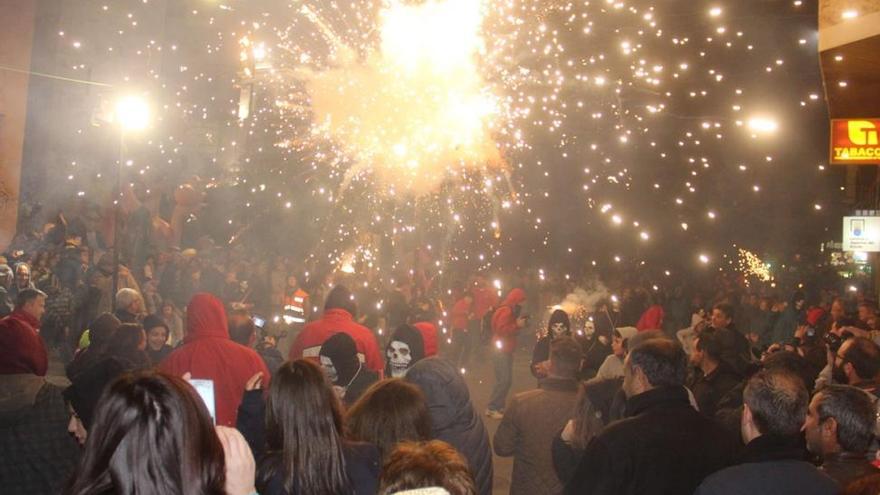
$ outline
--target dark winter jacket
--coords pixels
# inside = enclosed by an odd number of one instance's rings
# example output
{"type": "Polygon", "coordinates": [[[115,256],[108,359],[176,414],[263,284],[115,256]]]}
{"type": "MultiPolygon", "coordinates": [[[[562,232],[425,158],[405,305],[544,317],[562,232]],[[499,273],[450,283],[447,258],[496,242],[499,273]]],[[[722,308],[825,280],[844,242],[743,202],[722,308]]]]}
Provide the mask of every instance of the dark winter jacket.
{"type": "Polygon", "coordinates": [[[538,389],[520,393],[513,397],[494,436],[493,445],[496,454],[503,457],[514,456],[514,461],[510,495],[520,494],[527,495],[538,493],[559,493],[563,486],[553,467],[552,448],[553,438],[570,418],[572,409],[576,402],[578,382],[574,379],[565,379],[550,377],[541,381],[538,389]]]}
{"type": "Polygon", "coordinates": [[[571,494],[612,495],[668,495],[691,494],[705,477],[731,463],[735,445],[723,430],[691,407],[686,389],[682,387],[662,387],[629,398],[627,402],[627,418],[611,424],[588,445],[573,477],[566,486],[565,493],[571,494]]]}
{"type": "Polygon", "coordinates": [[[865,454],[860,454],[843,452],[825,458],[819,469],[837,482],[842,488],[847,486],[854,481],[864,477],[880,473],[880,470],[870,462],[865,454]]]}
{"type": "Polygon", "coordinates": [[[432,424],[432,437],[449,443],[466,458],[475,480],[478,495],[491,495],[493,474],[492,457],[488,435],[481,419],[473,407],[467,386],[453,364],[443,358],[433,357],[421,360],[409,369],[405,379],[419,387],[426,397],[432,424]]]}
{"type": "Polygon", "coordinates": [[[726,363],[734,372],[743,376],[747,374],[752,359],[751,354],[751,346],[747,338],[742,334],[732,325],[721,329],[707,330],[713,332],[718,339],[722,348],[721,361],[726,363]]]}
{"type": "Polygon", "coordinates": [[[720,471],[708,477],[700,486],[694,495],[732,495],[736,494],[771,495],[835,495],[841,490],[836,482],[805,460],[806,455],[802,437],[787,438],[770,435],[764,435],[753,440],[746,446],[741,459],[742,463],[720,471]]]}
{"type": "MultiPolygon", "coordinates": [[[[370,444],[358,442],[345,442],[343,446],[343,455],[345,462],[345,469],[353,489],[352,495],[374,495],[378,488],[378,480],[380,472],[380,456],[377,448],[370,444]]],[[[260,483],[260,472],[269,469],[276,473],[283,472],[279,465],[281,461],[280,455],[269,454],[261,461],[258,468],[258,489],[260,495],[308,495],[295,488],[291,494],[284,489],[284,477],[279,474],[272,475],[266,484],[260,483]]]]}
{"type": "MultiPolygon", "coordinates": [[[[593,379],[586,382],[583,386],[587,399],[581,399],[589,402],[582,413],[594,419],[593,426],[589,432],[585,434],[585,441],[599,434],[604,427],[611,422],[611,409],[616,397],[621,391],[623,377],[607,379],[593,379]]],[[[552,449],[553,464],[558,478],[565,484],[572,478],[585,450],[568,443],[561,438],[562,428],[553,440],[552,449]]],[[[620,407],[622,411],[624,404],[622,400],[620,407]]],[[[624,415],[621,411],[618,416],[624,415]]]]}
{"type": "MultiPolygon", "coordinates": [[[[238,409],[236,428],[242,433],[251,448],[255,458],[259,460],[258,479],[261,479],[260,473],[272,472],[280,474],[281,468],[278,464],[281,460],[280,455],[271,453],[266,456],[265,410],[266,406],[261,389],[245,392],[238,409]]],[[[353,495],[373,495],[377,492],[380,469],[380,456],[377,447],[367,443],[346,441],[343,446],[343,453],[346,464],[346,470],[354,490],[353,495]]],[[[298,495],[298,491],[288,494],[284,487],[283,475],[274,474],[264,483],[258,482],[260,495],[298,495]]]]}
{"type": "Polygon", "coordinates": [[[346,407],[351,407],[363,394],[371,385],[378,381],[379,377],[378,374],[369,370],[364,366],[346,389],[343,401],[346,407]]]}
{"type": "Polygon", "coordinates": [[[62,394],[62,389],[45,381],[43,377],[29,374],[0,375],[0,479],[2,483],[0,490],[4,495],[20,495],[58,494],[66,480],[76,468],[80,454],[79,447],[67,431],[69,416],[62,394]]]}
{"type": "Polygon", "coordinates": [[[701,413],[708,417],[714,417],[719,403],[724,396],[739,384],[742,380],[741,376],[733,371],[726,363],[721,363],[717,368],[707,375],[704,375],[702,371],[697,368],[694,372],[694,376],[688,385],[694,396],[701,413]]]}

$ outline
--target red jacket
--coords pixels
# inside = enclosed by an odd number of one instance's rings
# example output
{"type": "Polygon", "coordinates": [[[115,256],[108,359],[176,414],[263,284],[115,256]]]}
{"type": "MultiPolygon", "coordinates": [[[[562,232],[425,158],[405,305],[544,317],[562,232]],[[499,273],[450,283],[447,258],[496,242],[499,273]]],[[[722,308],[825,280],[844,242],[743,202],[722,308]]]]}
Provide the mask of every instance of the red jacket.
{"type": "Polygon", "coordinates": [[[436,326],[432,323],[424,321],[413,324],[414,327],[419,330],[422,336],[424,347],[424,356],[425,358],[437,355],[438,351],[438,332],[436,326]]]}
{"type": "Polygon", "coordinates": [[[473,303],[469,304],[464,298],[460,298],[453,306],[451,312],[451,324],[452,330],[462,330],[467,328],[472,305],[473,303]]]}
{"type": "Polygon", "coordinates": [[[514,308],[526,299],[525,293],[522,289],[516,288],[511,290],[507,297],[500,307],[494,313],[492,319],[493,344],[504,353],[513,353],[517,344],[517,335],[520,329],[517,325],[517,319],[514,314],[514,308]]]}
{"type": "Polygon", "coordinates": [[[32,374],[45,377],[48,369],[48,356],[44,341],[37,331],[41,323],[30,314],[21,310],[17,310],[0,321],[0,375],[19,374],[32,374]]]}
{"type": "Polygon", "coordinates": [[[294,341],[290,349],[289,359],[293,360],[305,357],[317,361],[321,347],[325,341],[338,332],[344,332],[351,336],[355,342],[359,356],[370,370],[381,373],[384,369],[384,363],[375,337],[369,329],[355,322],[351,314],[339,308],[325,310],[321,318],[306,325],[294,341]]]}
{"type": "Polygon", "coordinates": [[[472,310],[476,318],[479,319],[483,318],[488,311],[498,304],[498,297],[496,293],[492,288],[486,287],[475,287],[471,290],[473,298],[473,305],[472,310]]]}
{"type": "Polygon", "coordinates": [[[159,366],[161,370],[177,376],[190,372],[193,379],[213,379],[216,408],[217,425],[235,427],[237,414],[248,379],[258,372],[263,372],[263,389],[268,388],[271,375],[264,362],[254,350],[229,339],[227,319],[223,304],[219,299],[210,294],[202,293],[194,295],[187,308],[187,327],[183,345],[171,353],[159,366]]]}

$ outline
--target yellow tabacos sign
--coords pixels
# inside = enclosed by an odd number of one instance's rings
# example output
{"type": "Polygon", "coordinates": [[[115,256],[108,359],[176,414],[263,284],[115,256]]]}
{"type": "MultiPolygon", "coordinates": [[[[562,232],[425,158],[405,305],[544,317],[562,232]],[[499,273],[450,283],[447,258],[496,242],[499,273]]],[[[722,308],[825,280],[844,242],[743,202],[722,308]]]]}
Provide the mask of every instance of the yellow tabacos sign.
{"type": "Polygon", "coordinates": [[[833,119],[831,127],[831,164],[873,164],[880,165],[880,119],[833,119]]]}

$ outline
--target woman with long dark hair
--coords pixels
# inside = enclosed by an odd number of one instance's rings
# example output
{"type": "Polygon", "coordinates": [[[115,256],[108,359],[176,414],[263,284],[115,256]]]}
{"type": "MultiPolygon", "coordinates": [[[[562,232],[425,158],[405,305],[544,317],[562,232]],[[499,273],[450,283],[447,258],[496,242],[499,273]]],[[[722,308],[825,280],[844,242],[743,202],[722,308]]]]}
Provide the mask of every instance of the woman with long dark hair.
{"type": "Polygon", "coordinates": [[[312,362],[301,359],[285,363],[274,375],[270,385],[265,418],[268,452],[258,467],[257,486],[261,495],[320,495],[373,494],[377,490],[379,470],[379,453],[373,445],[346,442],[343,437],[343,420],[338,400],[321,368],[312,362]]]}
{"type": "Polygon", "coordinates": [[[106,389],[98,404],[93,426],[88,437],[80,465],[65,491],[66,495],[116,494],[125,495],[181,495],[186,494],[215,495],[247,495],[254,492],[254,460],[244,440],[235,430],[219,427],[215,431],[206,407],[189,384],[180,378],[158,372],[123,375],[106,389]]]}
{"type": "Polygon", "coordinates": [[[427,405],[424,395],[418,387],[400,379],[392,378],[375,383],[347,412],[347,422],[349,437],[355,440],[368,442],[377,446],[383,458],[386,458],[399,442],[409,441],[411,442],[426,441],[431,438],[431,424],[427,405]]]}

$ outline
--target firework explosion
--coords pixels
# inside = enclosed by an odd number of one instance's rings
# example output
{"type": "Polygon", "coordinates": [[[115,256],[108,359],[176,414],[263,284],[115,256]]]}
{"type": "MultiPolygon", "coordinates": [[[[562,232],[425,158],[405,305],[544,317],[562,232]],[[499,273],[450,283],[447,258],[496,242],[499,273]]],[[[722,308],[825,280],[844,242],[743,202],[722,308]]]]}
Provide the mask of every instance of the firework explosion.
{"type": "MultiPolygon", "coordinates": [[[[805,8],[800,1],[771,7],[671,2],[492,0],[475,1],[365,2],[296,2],[269,6],[242,2],[178,9],[191,41],[184,43],[151,26],[147,8],[134,1],[125,8],[92,2],[80,15],[91,21],[110,18],[92,33],[63,29],[74,73],[98,65],[92,74],[110,82],[158,81],[153,93],[165,136],[152,136],[144,146],[163,156],[154,166],[132,165],[144,177],[179,166],[182,153],[195,153],[206,139],[217,148],[207,159],[222,169],[209,172],[241,193],[228,224],[276,224],[280,214],[296,220],[297,253],[318,253],[330,264],[358,265],[364,252],[377,264],[381,243],[409,250],[414,244],[432,253],[425,262],[440,268],[451,261],[485,269],[501,261],[527,264],[538,253],[548,253],[562,267],[644,266],[655,246],[688,246],[685,257],[695,266],[711,266],[734,241],[736,202],[724,198],[743,197],[757,208],[768,207],[781,162],[798,155],[768,147],[784,118],[806,120],[823,116],[819,79],[802,91],[768,95],[761,89],[803,79],[798,68],[815,65],[815,41],[809,37],[812,20],[785,29],[789,39],[768,45],[758,16],[777,11],[796,19],[805,8]],[[217,127],[201,134],[183,131],[215,120],[217,127]],[[242,96],[229,96],[231,64],[242,96]],[[150,65],[160,50],[170,72],[150,65]]],[[[69,180],[86,196],[90,179],[85,158],[76,161],[69,180]]],[[[659,277],[671,267],[655,263],[652,268],[659,277]]],[[[818,166],[817,177],[826,169],[814,152],[818,166]]]]}
{"type": "Polygon", "coordinates": [[[738,264],[738,269],[742,274],[746,276],[746,284],[748,284],[750,277],[762,282],[771,282],[773,278],[770,264],[764,262],[755,254],[747,250],[740,248],[738,251],[739,255],[738,264]]]}

